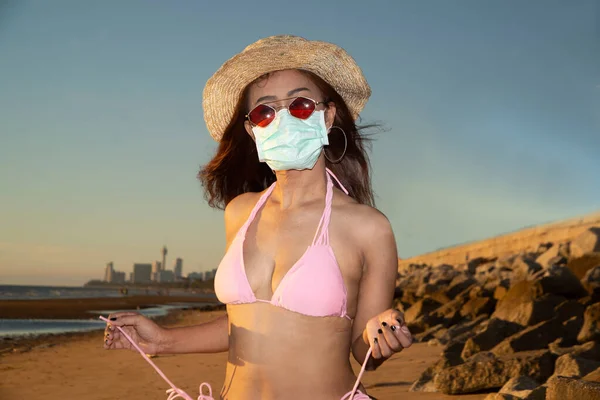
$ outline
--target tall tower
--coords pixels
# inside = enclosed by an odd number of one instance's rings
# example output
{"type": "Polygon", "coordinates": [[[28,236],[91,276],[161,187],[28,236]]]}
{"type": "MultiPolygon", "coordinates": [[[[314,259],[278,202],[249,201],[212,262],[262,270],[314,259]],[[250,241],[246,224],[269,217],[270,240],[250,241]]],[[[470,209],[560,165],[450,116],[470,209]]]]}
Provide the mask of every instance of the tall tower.
{"type": "Polygon", "coordinates": [[[168,252],[166,245],[162,247],[162,261],[161,270],[164,270],[166,265],[166,256],[168,252]]]}

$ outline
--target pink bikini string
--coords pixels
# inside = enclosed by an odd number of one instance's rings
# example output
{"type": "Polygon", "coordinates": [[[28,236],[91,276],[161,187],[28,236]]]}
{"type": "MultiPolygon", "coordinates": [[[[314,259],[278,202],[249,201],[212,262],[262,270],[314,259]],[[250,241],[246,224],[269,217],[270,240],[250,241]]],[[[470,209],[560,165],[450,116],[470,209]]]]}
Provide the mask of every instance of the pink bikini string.
{"type": "MultiPolygon", "coordinates": [[[[167,400],[173,400],[178,398],[182,398],[186,400],[194,400],[193,398],[182,390],[176,387],[145,353],[134,341],[120,326],[115,326],[127,339],[145,359],[158,373],[167,383],[171,388],[166,391],[169,395],[167,400]]],[[[204,382],[200,385],[199,390],[200,394],[196,400],[215,400],[212,396],[212,389],[210,385],[204,382]],[[208,396],[203,394],[202,391],[204,386],[206,386],[209,392],[208,396]]],[[[100,315],[100,319],[110,324],[110,321],[106,318],[100,315]]]]}
{"type": "MultiPolygon", "coordinates": [[[[178,398],[182,398],[186,400],[194,400],[193,398],[182,390],[176,387],[156,365],[134,341],[120,326],[115,326],[126,338],[142,356],[158,373],[167,383],[171,388],[166,391],[169,395],[167,400],[174,400],[178,398]]],[[[370,347],[367,352],[366,356],[352,391],[343,396],[341,400],[352,400],[354,397],[366,368],[367,362],[372,352],[372,347],[370,347]]],[[[215,400],[212,396],[212,390],[211,385],[205,382],[200,385],[199,390],[200,394],[197,398],[197,400],[215,400]],[[202,392],[204,387],[208,388],[209,394],[205,396],[202,392]]],[[[100,319],[110,324],[110,321],[106,318],[100,315],[100,319]]]]}

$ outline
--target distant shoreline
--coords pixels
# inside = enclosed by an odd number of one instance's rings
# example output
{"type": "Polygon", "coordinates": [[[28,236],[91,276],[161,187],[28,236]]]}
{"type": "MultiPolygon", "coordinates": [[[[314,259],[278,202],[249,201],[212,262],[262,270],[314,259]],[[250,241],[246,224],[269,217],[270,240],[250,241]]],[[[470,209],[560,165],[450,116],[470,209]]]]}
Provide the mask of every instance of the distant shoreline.
{"type": "Polygon", "coordinates": [[[214,295],[205,294],[183,296],[165,295],[161,296],[155,295],[137,295],[117,297],[54,299],[10,300],[0,300],[0,319],[87,319],[95,317],[91,312],[95,311],[125,309],[141,309],[155,306],[182,303],[211,303],[216,306],[221,305],[214,295]]]}

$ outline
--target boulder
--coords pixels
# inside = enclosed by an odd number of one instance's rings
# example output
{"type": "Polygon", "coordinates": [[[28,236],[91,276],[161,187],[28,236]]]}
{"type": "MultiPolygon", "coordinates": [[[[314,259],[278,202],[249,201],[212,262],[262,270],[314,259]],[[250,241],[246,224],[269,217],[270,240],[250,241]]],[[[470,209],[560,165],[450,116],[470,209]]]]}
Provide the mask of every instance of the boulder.
{"type": "Polygon", "coordinates": [[[492,258],[477,257],[468,261],[467,266],[467,270],[468,270],[470,274],[475,275],[477,271],[478,268],[482,266],[488,266],[493,265],[497,258],[496,257],[492,258]]]}
{"type": "Polygon", "coordinates": [[[434,377],[434,384],[439,391],[448,394],[455,394],[470,393],[502,387],[509,379],[525,375],[539,382],[544,381],[553,374],[555,357],[547,350],[540,350],[536,351],[517,353],[497,358],[492,352],[482,352],[472,357],[463,364],[441,370],[434,377]]]}
{"type": "Polygon", "coordinates": [[[593,227],[581,233],[581,234],[571,241],[570,248],[570,252],[572,257],[580,257],[586,254],[596,252],[600,252],[600,227],[593,227]]]}
{"type": "Polygon", "coordinates": [[[442,304],[432,299],[428,298],[420,299],[407,309],[404,315],[406,323],[410,323],[414,321],[423,315],[429,313],[442,305],[442,304]]]}
{"type": "Polygon", "coordinates": [[[583,326],[577,338],[580,343],[595,340],[600,340],[600,303],[596,303],[587,307],[584,313],[584,319],[583,326]]]}
{"type": "Polygon", "coordinates": [[[600,383],[564,377],[557,377],[549,381],[546,396],[546,400],[596,400],[600,399],[600,383]]]}
{"type": "Polygon", "coordinates": [[[567,300],[557,306],[554,311],[554,318],[558,319],[562,321],[566,321],[572,318],[572,317],[583,318],[584,312],[586,307],[580,302],[576,300],[567,300]]]}
{"type": "Polygon", "coordinates": [[[496,309],[492,316],[504,320],[517,323],[523,326],[533,325],[545,320],[551,319],[554,315],[554,308],[566,299],[562,297],[554,295],[539,296],[543,293],[538,282],[530,281],[520,281],[513,285],[502,300],[498,302],[496,309]]]}
{"type": "Polygon", "coordinates": [[[584,376],[599,368],[600,368],[600,362],[576,356],[571,353],[560,356],[556,361],[554,375],[557,376],[572,377],[579,378],[584,376]]]}
{"type": "Polygon", "coordinates": [[[584,376],[582,379],[587,381],[596,382],[600,382],[600,368],[597,369],[584,376]]]}
{"type": "Polygon", "coordinates": [[[555,245],[549,248],[549,249],[539,256],[537,257],[535,261],[544,268],[546,268],[550,265],[552,265],[548,262],[554,258],[558,256],[559,256],[559,245],[555,245]]]}
{"type": "Polygon", "coordinates": [[[530,394],[532,390],[533,390],[539,386],[539,383],[532,379],[527,376],[522,375],[517,377],[509,379],[509,381],[500,389],[499,394],[511,395],[518,399],[524,398],[530,394]]]}
{"type": "Polygon", "coordinates": [[[453,280],[449,284],[446,293],[448,297],[452,300],[453,299],[468,288],[469,288],[477,283],[477,281],[471,277],[464,274],[459,274],[453,278],[453,280]]]}
{"type": "Polygon", "coordinates": [[[488,297],[481,297],[477,298],[470,298],[462,307],[460,311],[461,317],[466,318],[474,319],[483,314],[489,315],[493,312],[496,304],[496,300],[492,298],[488,297]]]}
{"type": "Polygon", "coordinates": [[[462,336],[466,333],[470,333],[475,334],[475,328],[483,322],[489,318],[489,315],[483,314],[471,320],[467,319],[457,324],[452,326],[445,331],[444,335],[440,337],[442,343],[448,343],[462,336]]]}
{"type": "Polygon", "coordinates": [[[461,354],[462,359],[466,360],[475,354],[484,351],[490,350],[506,338],[518,332],[523,329],[521,325],[495,318],[492,318],[487,321],[482,323],[479,327],[475,335],[470,338],[466,341],[461,354]]]}
{"type": "Polygon", "coordinates": [[[584,288],[591,294],[596,294],[596,295],[600,294],[600,265],[595,267],[588,270],[582,279],[581,282],[584,288]]]}
{"type": "Polygon", "coordinates": [[[586,296],[588,294],[581,282],[567,266],[552,265],[547,268],[542,270],[538,273],[536,273],[534,277],[541,287],[542,293],[560,295],[570,298],[578,298],[586,296]]]}
{"type": "Polygon", "coordinates": [[[531,275],[541,270],[542,269],[541,265],[536,262],[535,259],[530,258],[525,255],[518,255],[514,260],[510,267],[513,273],[513,280],[518,281],[516,280],[527,279],[531,275]]]}
{"type": "Polygon", "coordinates": [[[570,258],[566,266],[574,273],[577,278],[581,279],[586,275],[587,271],[600,265],[600,252],[596,252],[583,255],[579,257],[570,258]]]}
{"type": "Polygon", "coordinates": [[[536,350],[545,348],[551,343],[564,334],[563,326],[561,321],[554,318],[550,320],[541,322],[535,325],[522,330],[507,338],[493,348],[491,351],[498,356],[530,350],[536,350]]]}
{"type": "Polygon", "coordinates": [[[413,338],[415,342],[426,342],[434,338],[438,338],[438,333],[444,334],[447,330],[441,323],[430,328],[423,332],[413,335],[413,338]]]}
{"type": "Polygon", "coordinates": [[[596,341],[591,341],[580,345],[576,345],[568,347],[560,346],[560,340],[557,340],[549,345],[549,350],[558,356],[561,356],[567,354],[572,354],[573,356],[580,357],[596,361],[600,361],[600,343],[596,341]]]}

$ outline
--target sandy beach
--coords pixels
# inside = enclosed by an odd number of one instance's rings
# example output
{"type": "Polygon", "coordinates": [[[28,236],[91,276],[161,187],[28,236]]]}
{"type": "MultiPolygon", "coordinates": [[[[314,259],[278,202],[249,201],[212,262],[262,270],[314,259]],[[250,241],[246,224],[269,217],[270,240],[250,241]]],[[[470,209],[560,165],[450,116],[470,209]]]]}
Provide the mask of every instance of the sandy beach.
{"type": "MultiPolygon", "coordinates": [[[[81,399],[98,400],[131,399],[166,399],[167,385],[139,354],[129,351],[107,351],[102,348],[103,332],[48,336],[32,340],[13,342],[0,356],[0,400],[16,400],[40,398],[47,400],[81,399]]],[[[411,384],[425,368],[436,361],[442,348],[417,343],[410,348],[394,356],[374,372],[367,372],[364,382],[370,395],[378,399],[405,399],[409,400],[458,399],[478,400],[485,398],[485,394],[462,396],[447,396],[437,393],[408,393],[411,384]]],[[[194,397],[198,395],[198,386],[203,382],[210,382],[216,399],[223,383],[226,359],[226,353],[215,354],[165,355],[153,359],[174,383],[194,397]]],[[[171,326],[195,324],[210,320],[222,315],[223,311],[202,312],[189,310],[175,312],[162,319],[161,323],[171,326]]],[[[353,361],[354,370],[359,371],[359,365],[353,361]]]]}

